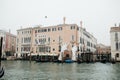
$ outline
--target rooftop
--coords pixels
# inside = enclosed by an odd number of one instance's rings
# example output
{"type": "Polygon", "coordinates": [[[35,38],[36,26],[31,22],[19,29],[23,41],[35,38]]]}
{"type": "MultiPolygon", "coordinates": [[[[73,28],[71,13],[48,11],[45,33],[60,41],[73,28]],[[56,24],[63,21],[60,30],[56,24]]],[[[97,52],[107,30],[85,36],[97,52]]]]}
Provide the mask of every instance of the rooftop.
{"type": "Polygon", "coordinates": [[[111,27],[110,32],[120,32],[120,27],[111,27]]]}

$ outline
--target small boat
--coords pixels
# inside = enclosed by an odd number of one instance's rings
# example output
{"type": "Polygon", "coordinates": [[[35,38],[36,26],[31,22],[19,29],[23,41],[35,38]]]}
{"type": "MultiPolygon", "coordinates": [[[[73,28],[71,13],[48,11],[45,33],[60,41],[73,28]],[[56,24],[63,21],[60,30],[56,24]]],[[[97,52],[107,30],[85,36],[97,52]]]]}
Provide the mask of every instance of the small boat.
{"type": "Polygon", "coordinates": [[[65,63],[73,63],[73,60],[69,59],[65,60],[65,63]]]}
{"type": "Polygon", "coordinates": [[[35,59],[36,62],[40,62],[40,59],[35,59]]]}
{"type": "Polygon", "coordinates": [[[106,63],[106,58],[105,58],[101,60],[101,63],[106,63]]]}
{"type": "Polygon", "coordinates": [[[82,63],[82,61],[83,60],[79,59],[78,58],[77,63],[81,64],[79,63],[82,63]]]}
{"type": "Polygon", "coordinates": [[[111,62],[113,64],[117,63],[116,62],[115,59],[112,59],[111,62]]]}

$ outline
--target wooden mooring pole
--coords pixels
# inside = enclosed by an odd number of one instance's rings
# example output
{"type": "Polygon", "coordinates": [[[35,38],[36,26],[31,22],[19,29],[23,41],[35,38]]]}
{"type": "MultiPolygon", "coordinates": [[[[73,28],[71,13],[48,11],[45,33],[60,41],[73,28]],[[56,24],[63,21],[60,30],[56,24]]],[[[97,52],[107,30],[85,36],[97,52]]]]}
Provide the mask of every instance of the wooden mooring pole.
{"type": "Polygon", "coordinates": [[[0,42],[0,67],[1,65],[1,61],[2,51],[2,47],[3,37],[1,37],[0,42]]]}

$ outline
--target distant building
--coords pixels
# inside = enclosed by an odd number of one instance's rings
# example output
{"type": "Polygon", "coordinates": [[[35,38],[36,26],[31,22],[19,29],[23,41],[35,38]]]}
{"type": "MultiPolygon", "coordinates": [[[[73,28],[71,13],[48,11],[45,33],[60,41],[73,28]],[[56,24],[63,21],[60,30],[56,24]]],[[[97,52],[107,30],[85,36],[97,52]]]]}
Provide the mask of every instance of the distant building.
{"type": "Polygon", "coordinates": [[[44,27],[40,26],[31,28],[26,28],[17,30],[17,52],[19,56],[22,56],[30,53],[31,51],[34,54],[47,54],[45,55],[50,54],[59,54],[61,50],[61,46],[64,44],[67,44],[68,46],[68,50],[71,51],[72,47],[75,45],[77,45],[78,49],[78,52],[82,53],[83,51],[86,52],[94,52],[96,51],[96,47],[97,41],[95,37],[88,32],[83,28],[78,26],[79,25],[73,24],[65,24],[65,20],[64,18],[64,23],[59,25],[44,27]],[[84,51],[83,49],[84,46],[84,51]],[[82,37],[81,35],[82,33],[82,37]]]}
{"type": "Polygon", "coordinates": [[[118,27],[114,26],[116,27],[111,27],[110,31],[110,35],[111,39],[110,37],[111,43],[111,57],[117,60],[118,61],[120,61],[120,26],[118,27]]]}
{"type": "Polygon", "coordinates": [[[106,59],[108,61],[112,60],[111,59],[111,50],[110,46],[108,46],[101,44],[97,44],[96,49],[97,49],[96,52],[96,61],[103,61],[101,60],[106,59]]]}
{"type": "Polygon", "coordinates": [[[110,54],[111,53],[111,49],[110,46],[108,46],[101,44],[97,44],[96,49],[97,49],[97,53],[100,54],[110,54]]]}
{"type": "Polygon", "coordinates": [[[10,32],[11,31],[7,32],[3,30],[0,30],[0,37],[3,37],[3,41],[2,52],[3,53],[2,56],[9,56],[14,55],[14,54],[16,51],[15,52],[16,48],[16,36],[10,33],[10,32]]]}

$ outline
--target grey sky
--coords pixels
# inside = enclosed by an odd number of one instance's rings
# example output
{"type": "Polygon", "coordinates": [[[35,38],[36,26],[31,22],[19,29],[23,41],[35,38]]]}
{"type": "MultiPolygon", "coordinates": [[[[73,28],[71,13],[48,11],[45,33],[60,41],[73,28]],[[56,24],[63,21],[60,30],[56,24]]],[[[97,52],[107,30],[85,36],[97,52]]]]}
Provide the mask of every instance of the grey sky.
{"type": "Polygon", "coordinates": [[[64,16],[66,17],[66,23],[75,23],[79,25],[81,20],[83,21],[83,28],[84,26],[87,30],[87,31],[91,33],[97,38],[98,42],[98,43],[102,43],[108,45],[110,45],[110,33],[109,35],[110,28],[112,25],[113,27],[116,22],[118,26],[119,22],[120,24],[120,0],[0,0],[0,28],[7,30],[11,29],[11,33],[16,34],[16,30],[20,28],[21,25],[23,28],[38,25],[46,25],[44,26],[50,25],[54,25],[61,24],[64,22],[62,21],[64,16]],[[45,20],[45,16],[48,16],[47,20],[46,18],[45,20]]]}

